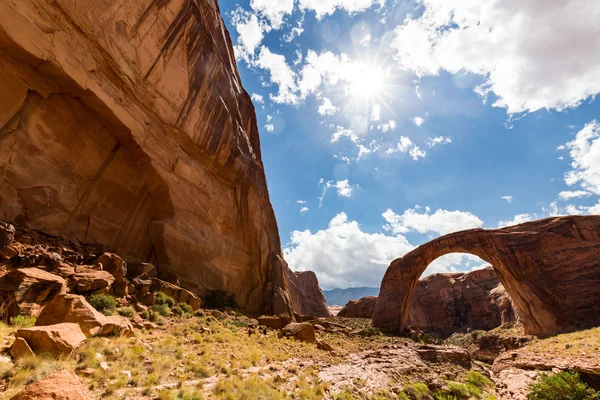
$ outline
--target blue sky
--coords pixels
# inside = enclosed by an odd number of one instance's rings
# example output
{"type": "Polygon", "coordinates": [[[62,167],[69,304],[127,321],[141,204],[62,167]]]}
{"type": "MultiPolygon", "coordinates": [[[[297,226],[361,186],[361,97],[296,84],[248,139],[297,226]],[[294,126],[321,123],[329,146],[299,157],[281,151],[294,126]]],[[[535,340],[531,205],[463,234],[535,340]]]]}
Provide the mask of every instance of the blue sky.
{"type": "MultiPolygon", "coordinates": [[[[600,3],[581,0],[536,2],[479,0],[220,0],[220,8],[233,40],[243,85],[253,97],[261,134],[262,155],[287,261],[294,270],[315,270],[323,288],[378,285],[390,261],[432,238],[453,231],[477,227],[492,228],[554,215],[600,213],[600,110],[594,97],[600,90],[600,3]]],[[[434,262],[426,273],[469,270],[482,264],[479,259],[451,254],[434,262]]]]}

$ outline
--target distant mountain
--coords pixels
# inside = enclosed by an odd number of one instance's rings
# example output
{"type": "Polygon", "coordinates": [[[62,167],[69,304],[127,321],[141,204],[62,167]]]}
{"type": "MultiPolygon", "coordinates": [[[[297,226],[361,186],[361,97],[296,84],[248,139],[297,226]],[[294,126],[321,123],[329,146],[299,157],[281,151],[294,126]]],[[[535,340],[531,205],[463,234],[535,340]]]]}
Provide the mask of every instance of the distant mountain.
{"type": "Polygon", "coordinates": [[[342,306],[346,305],[348,301],[353,300],[357,300],[363,297],[368,296],[378,296],[379,292],[379,287],[356,287],[354,288],[340,289],[338,288],[330,290],[323,290],[326,301],[329,306],[337,305],[342,306]]]}

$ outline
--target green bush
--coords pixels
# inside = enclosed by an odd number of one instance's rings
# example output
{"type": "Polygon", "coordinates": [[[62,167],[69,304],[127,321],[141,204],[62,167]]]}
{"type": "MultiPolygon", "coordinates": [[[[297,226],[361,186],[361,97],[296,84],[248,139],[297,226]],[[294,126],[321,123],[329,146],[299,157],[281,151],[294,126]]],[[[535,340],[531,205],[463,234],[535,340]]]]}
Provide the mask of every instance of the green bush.
{"type": "Polygon", "coordinates": [[[235,308],[237,307],[234,294],[230,294],[224,291],[220,290],[213,290],[204,300],[207,308],[212,309],[235,308]]]}
{"type": "Polygon", "coordinates": [[[165,305],[171,308],[176,304],[175,300],[171,297],[162,292],[157,292],[155,296],[155,304],[160,305],[165,305]]]}
{"type": "Polygon", "coordinates": [[[150,309],[156,314],[157,314],[164,317],[168,317],[171,315],[171,311],[170,307],[166,304],[154,304],[150,309]]]}
{"type": "Polygon", "coordinates": [[[201,309],[196,310],[193,314],[196,317],[200,318],[204,317],[204,311],[201,309]]]}
{"type": "Polygon", "coordinates": [[[21,328],[29,328],[34,326],[36,321],[36,317],[32,316],[18,315],[17,316],[11,317],[10,320],[10,325],[15,326],[21,328]]]}
{"type": "Polygon", "coordinates": [[[529,386],[529,393],[527,397],[530,400],[589,400],[600,399],[600,393],[591,388],[586,383],[582,382],[578,373],[565,371],[553,375],[541,374],[537,382],[529,386]]]}
{"type": "Polygon", "coordinates": [[[149,314],[148,310],[142,310],[139,315],[140,315],[140,317],[146,320],[148,320],[150,315],[149,314]]]}
{"type": "Polygon", "coordinates": [[[482,373],[475,371],[472,370],[467,373],[466,378],[467,383],[473,386],[480,388],[489,387],[493,386],[493,384],[490,379],[485,376],[482,373]]]}
{"type": "Polygon", "coordinates": [[[192,306],[186,303],[180,303],[178,304],[182,311],[186,314],[191,314],[193,313],[193,309],[192,306]]]}
{"type": "Polygon", "coordinates": [[[404,392],[412,399],[416,400],[420,400],[427,399],[430,395],[430,391],[427,385],[423,383],[414,383],[404,387],[404,392]]]}
{"type": "Polygon", "coordinates": [[[135,311],[133,307],[127,306],[126,307],[122,307],[117,309],[118,314],[122,316],[131,318],[132,317],[135,315],[135,311]]]}
{"type": "Polygon", "coordinates": [[[106,315],[112,315],[114,314],[117,303],[116,299],[112,296],[107,294],[94,294],[89,297],[88,301],[96,310],[105,314],[106,315]]]}

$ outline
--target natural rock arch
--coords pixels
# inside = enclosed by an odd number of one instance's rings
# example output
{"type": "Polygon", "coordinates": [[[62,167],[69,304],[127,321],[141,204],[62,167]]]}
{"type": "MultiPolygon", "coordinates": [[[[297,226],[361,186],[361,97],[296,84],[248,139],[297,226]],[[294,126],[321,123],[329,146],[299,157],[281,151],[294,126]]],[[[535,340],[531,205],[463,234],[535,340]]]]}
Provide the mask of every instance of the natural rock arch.
{"type": "Polygon", "coordinates": [[[391,263],[383,279],[373,320],[375,326],[387,332],[401,333],[405,326],[414,289],[420,276],[431,262],[441,256],[451,253],[469,253],[477,256],[493,265],[499,278],[513,301],[527,333],[542,336],[552,335],[571,327],[586,327],[600,324],[600,232],[600,216],[571,216],[546,219],[495,230],[475,229],[449,234],[427,243],[391,263]]]}

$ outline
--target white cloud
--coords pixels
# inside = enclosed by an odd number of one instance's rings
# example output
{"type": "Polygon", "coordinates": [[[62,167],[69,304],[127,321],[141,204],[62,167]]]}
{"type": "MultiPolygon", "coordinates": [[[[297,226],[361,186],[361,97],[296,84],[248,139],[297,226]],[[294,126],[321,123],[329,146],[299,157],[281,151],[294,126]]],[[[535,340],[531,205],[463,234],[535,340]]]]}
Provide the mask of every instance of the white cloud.
{"type": "Polygon", "coordinates": [[[319,181],[319,185],[323,185],[323,189],[321,197],[319,199],[319,208],[322,207],[327,191],[331,188],[335,188],[339,197],[343,197],[350,198],[352,195],[355,188],[358,188],[358,185],[351,185],[347,179],[340,181],[335,181],[331,180],[326,182],[322,179],[319,181]]]}
{"type": "Polygon", "coordinates": [[[503,227],[515,225],[534,220],[536,217],[534,213],[534,215],[528,214],[518,214],[512,219],[514,220],[506,221],[500,221],[498,225],[499,227],[503,227]]]}
{"type": "Polygon", "coordinates": [[[361,144],[358,144],[359,154],[358,152],[357,160],[359,160],[365,155],[377,152],[380,148],[380,147],[376,142],[374,139],[369,145],[368,147],[365,146],[361,144]]]}
{"type": "Polygon", "coordinates": [[[379,104],[375,104],[373,107],[371,114],[371,120],[374,121],[380,121],[381,117],[381,107],[379,104]]]}
{"type": "Polygon", "coordinates": [[[255,63],[259,67],[269,71],[271,82],[272,82],[278,85],[278,94],[274,96],[271,93],[271,100],[277,103],[297,104],[298,100],[298,96],[296,94],[296,75],[287,63],[284,56],[272,53],[267,47],[262,46],[260,53],[255,63]]]}
{"type": "Polygon", "coordinates": [[[562,200],[567,200],[575,198],[579,198],[591,196],[591,193],[587,191],[582,190],[579,190],[575,191],[563,191],[559,193],[559,198],[562,200]]]}
{"type": "Polygon", "coordinates": [[[429,138],[427,142],[427,146],[431,148],[432,148],[439,144],[448,144],[452,143],[452,139],[450,137],[438,136],[440,137],[429,138]]]}
{"type": "Polygon", "coordinates": [[[390,236],[380,233],[365,233],[356,221],[349,221],[346,213],[340,213],[331,220],[327,228],[313,233],[309,230],[292,232],[290,242],[284,249],[285,258],[293,270],[312,270],[317,274],[321,287],[328,289],[339,287],[364,286],[379,286],[382,277],[392,260],[412,250],[413,246],[402,236],[390,236]]]}
{"type": "Polygon", "coordinates": [[[250,3],[251,8],[265,17],[270,21],[271,25],[274,29],[279,29],[283,22],[285,16],[292,13],[294,6],[294,0],[251,0],[250,3]]]}
{"type": "Polygon", "coordinates": [[[359,142],[359,139],[355,132],[350,129],[345,128],[341,126],[337,126],[336,128],[336,132],[332,135],[330,142],[333,143],[338,142],[342,137],[346,137],[350,139],[352,142],[357,143],[359,142]]]}
{"type": "Polygon", "coordinates": [[[339,111],[339,108],[333,105],[330,99],[324,96],[323,100],[323,104],[318,108],[318,112],[319,114],[324,116],[326,115],[331,116],[335,114],[339,111]]]}
{"type": "Polygon", "coordinates": [[[474,228],[479,228],[483,226],[483,221],[470,212],[458,211],[449,211],[442,209],[438,209],[432,215],[429,207],[425,207],[425,213],[419,213],[420,208],[417,204],[414,209],[408,209],[402,214],[397,214],[390,209],[382,214],[384,218],[388,223],[383,228],[394,233],[407,233],[413,231],[420,233],[436,233],[442,235],[453,232],[474,228]]]}
{"type": "Polygon", "coordinates": [[[264,103],[264,99],[262,95],[254,93],[251,95],[251,99],[255,102],[259,104],[263,104],[264,103]]]}
{"type": "Polygon", "coordinates": [[[368,32],[366,35],[361,38],[360,43],[361,46],[366,47],[371,43],[372,38],[370,34],[368,32]]]}
{"type": "Polygon", "coordinates": [[[512,195],[508,195],[506,196],[501,196],[501,199],[505,200],[509,203],[512,203],[513,199],[513,196],[512,195]]]}
{"type": "Polygon", "coordinates": [[[389,122],[380,124],[377,127],[377,129],[383,132],[387,132],[393,130],[397,127],[397,124],[395,120],[390,120],[389,122]]]}
{"type": "Polygon", "coordinates": [[[396,37],[392,44],[396,52],[395,56],[401,69],[414,72],[418,75],[436,75],[442,70],[455,74],[467,72],[483,75],[485,79],[483,84],[474,89],[484,97],[493,92],[497,97],[493,106],[506,108],[508,113],[532,112],[543,108],[560,110],[578,105],[581,101],[600,92],[600,2],[585,0],[548,0],[543,2],[515,0],[419,0],[425,11],[416,20],[409,17],[396,30],[396,37]]]}
{"type": "Polygon", "coordinates": [[[272,124],[266,124],[265,127],[266,131],[270,133],[274,132],[275,126],[272,124]]]}
{"type": "Polygon", "coordinates": [[[304,200],[297,200],[296,203],[301,204],[306,204],[306,201],[304,200]]]}
{"type": "Polygon", "coordinates": [[[305,206],[300,208],[300,213],[303,214],[304,214],[309,211],[309,208],[305,206]]]}
{"type": "Polygon", "coordinates": [[[352,14],[362,12],[375,5],[379,5],[381,7],[385,5],[385,0],[299,0],[299,6],[301,10],[310,10],[315,11],[317,19],[321,19],[326,16],[334,13],[336,9],[340,9],[352,14]]]}
{"type": "Polygon", "coordinates": [[[390,155],[397,152],[405,153],[409,153],[412,159],[416,161],[420,158],[424,158],[426,156],[426,152],[412,142],[409,138],[405,136],[401,136],[399,141],[397,144],[396,148],[390,148],[385,151],[385,155],[390,155]]]}
{"type": "Polygon", "coordinates": [[[415,117],[414,119],[413,117],[413,122],[416,126],[420,127],[426,121],[421,117],[415,117]]]}
{"type": "Polygon", "coordinates": [[[270,27],[264,23],[260,22],[256,14],[250,13],[239,7],[232,12],[232,22],[238,34],[237,43],[235,47],[236,53],[236,57],[244,60],[248,63],[253,57],[256,50],[264,38],[264,33],[269,31],[270,27]]]}
{"type": "Polygon", "coordinates": [[[570,187],[578,183],[583,190],[600,196],[600,124],[595,119],[577,133],[575,139],[565,145],[572,159],[571,165],[572,169],[565,174],[565,181],[570,187]]]}
{"type": "Polygon", "coordinates": [[[266,122],[270,122],[273,118],[272,115],[267,115],[266,120],[268,121],[266,122]]]}

